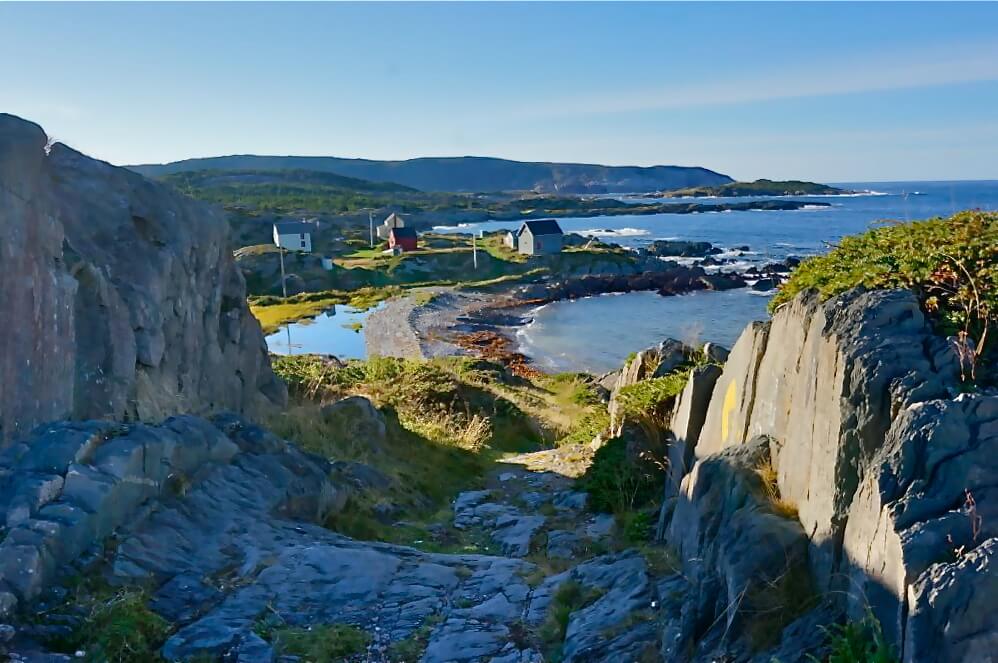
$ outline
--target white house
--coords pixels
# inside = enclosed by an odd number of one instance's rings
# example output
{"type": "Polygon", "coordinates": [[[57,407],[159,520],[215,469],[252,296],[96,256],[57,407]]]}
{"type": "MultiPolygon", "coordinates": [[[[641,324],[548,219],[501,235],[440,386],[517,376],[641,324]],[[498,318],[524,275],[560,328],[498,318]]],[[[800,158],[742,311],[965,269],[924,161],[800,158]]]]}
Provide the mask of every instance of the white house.
{"type": "Polygon", "coordinates": [[[517,232],[511,231],[507,231],[503,237],[503,241],[504,245],[511,249],[516,250],[518,249],[518,243],[519,237],[517,232]]]}
{"type": "Polygon", "coordinates": [[[312,249],[311,234],[315,229],[315,224],[304,222],[278,222],[273,225],[273,239],[276,246],[289,250],[311,253],[312,249]]]}
{"type": "Polygon", "coordinates": [[[395,213],[391,213],[385,220],[384,222],[377,227],[377,236],[379,239],[388,240],[392,229],[406,227],[402,217],[395,213]]]}
{"type": "Polygon", "coordinates": [[[564,242],[564,234],[556,220],[552,219],[525,221],[517,232],[518,253],[529,255],[555,254],[561,252],[564,242]]]}

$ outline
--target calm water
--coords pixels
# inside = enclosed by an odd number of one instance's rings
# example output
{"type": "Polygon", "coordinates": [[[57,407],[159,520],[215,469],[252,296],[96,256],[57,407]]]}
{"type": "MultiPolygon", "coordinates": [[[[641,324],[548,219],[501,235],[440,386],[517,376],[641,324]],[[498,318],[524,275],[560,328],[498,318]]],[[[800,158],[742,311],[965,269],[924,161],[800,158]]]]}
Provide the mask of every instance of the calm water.
{"type": "Polygon", "coordinates": [[[742,290],[721,292],[702,291],[680,296],[663,297],[653,292],[636,292],[552,303],[534,311],[534,322],[516,331],[521,350],[533,359],[539,367],[550,372],[583,371],[598,374],[619,368],[630,352],[642,349],[670,336],[694,344],[710,340],[731,348],[746,321],[765,318],[769,296],[742,290]]]}
{"type": "Polygon", "coordinates": [[[312,320],[304,320],[283,327],[278,331],[266,337],[269,351],[276,354],[299,354],[308,353],[331,354],[341,359],[359,359],[367,357],[363,329],[355,330],[352,325],[358,324],[363,325],[369,315],[384,305],[380,304],[366,311],[343,305],[336,306],[312,320]]]}
{"type": "MultiPolygon", "coordinates": [[[[658,239],[705,240],[725,248],[746,245],[752,250],[739,258],[734,268],[743,269],[752,263],[821,253],[843,236],[860,232],[885,219],[910,220],[950,214],[967,208],[998,209],[998,181],[955,182],[843,183],[844,188],[870,190],[876,194],[848,197],[794,197],[798,199],[832,203],[832,207],[778,212],[735,212],[677,215],[624,216],[558,219],[565,232],[595,232],[610,241],[634,248],[658,239]]],[[[718,342],[729,347],[748,321],[765,318],[766,297],[743,290],[720,293],[701,293],[679,297],[661,297],[647,292],[554,303],[535,312],[534,322],[519,332],[522,350],[546,369],[601,372],[617,368],[629,353],[648,347],[669,336],[681,339],[718,342]]],[[[445,230],[452,231],[493,230],[517,227],[516,222],[490,222],[445,230]]],[[[733,199],[709,199],[718,203],[733,199]]]]}

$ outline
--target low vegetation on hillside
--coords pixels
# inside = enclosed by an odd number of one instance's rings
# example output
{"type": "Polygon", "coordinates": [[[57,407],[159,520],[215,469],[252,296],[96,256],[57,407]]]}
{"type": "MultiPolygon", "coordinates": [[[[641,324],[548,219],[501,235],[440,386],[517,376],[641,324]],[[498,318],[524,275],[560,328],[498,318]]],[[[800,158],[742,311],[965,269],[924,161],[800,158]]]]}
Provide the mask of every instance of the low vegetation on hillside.
{"type": "Polygon", "coordinates": [[[302,211],[332,214],[392,206],[400,211],[410,212],[475,206],[474,198],[452,194],[428,193],[390,182],[373,182],[324,172],[303,170],[207,170],[166,175],[162,179],[192,197],[233,209],[242,209],[283,214],[295,214],[302,211]]]}
{"type": "Polygon", "coordinates": [[[998,214],[978,211],[966,211],[947,218],[938,218],[908,223],[890,223],[861,234],[845,237],[830,253],[803,261],[769,305],[773,311],[802,291],[815,288],[824,300],[859,286],[871,289],[910,288],[918,294],[924,308],[941,334],[962,339],[966,356],[965,374],[968,379],[994,379],[998,328],[998,214]]]}
{"type": "Polygon", "coordinates": [[[376,357],[344,364],[313,355],[273,357],[275,372],[286,381],[292,396],[292,405],[266,422],[271,430],[313,452],[339,461],[363,463],[388,478],[381,487],[352,498],[352,504],[337,516],[331,527],[358,538],[385,540],[436,549],[437,545],[421,524],[440,520],[450,501],[459,491],[481,486],[488,465],[507,454],[536,450],[572,436],[578,427],[586,427],[606,406],[589,396],[588,388],[571,376],[542,377],[533,381],[511,375],[500,365],[468,358],[450,357],[431,360],[412,360],[376,357]],[[354,436],[322,409],[324,404],[355,395],[365,396],[381,409],[387,425],[384,441],[354,436]],[[404,513],[408,527],[392,527],[382,515],[390,504],[393,510],[389,523],[399,520],[404,513]]]}
{"type": "Polygon", "coordinates": [[[735,182],[717,186],[710,186],[692,187],[663,193],[664,197],[719,197],[809,195],[834,195],[852,193],[849,191],[819,183],[793,180],[787,181],[776,181],[765,179],[761,179],[751,182],[735,182]]]}

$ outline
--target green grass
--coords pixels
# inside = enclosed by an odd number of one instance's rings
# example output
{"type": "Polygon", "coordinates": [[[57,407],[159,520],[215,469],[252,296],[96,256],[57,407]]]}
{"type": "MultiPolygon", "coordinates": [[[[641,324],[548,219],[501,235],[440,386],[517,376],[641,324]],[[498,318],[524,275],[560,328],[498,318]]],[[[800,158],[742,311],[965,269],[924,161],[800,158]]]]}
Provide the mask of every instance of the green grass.
{"type": "Polygon", "coordinates": [[[998,314],[998,214],[968,210],[948,218],[938,218],[908,223],[891,223],[862,234],[846,237],[828,254],[806,260],[798,267],[769,304],[772,312],[804,291],[815,289],[823,300],[860,286],[870,289],[909,288],[917,293],[924,309],[934,322],[939,333],[947,335],[966,333],[974,346],[978,361],[993,367],[995,360],[995,321],[998,314]]]}
{"type": "MultiPolygon", "coordinates": [[[[883,633],[881,625],[872,612],[868,611],[864,619],[834,626],[827,630],[827,643],[831,650],[825,663],[897,663],[898,660],[893,648],[887,641],[883,633]]],[[[817,663],[818,659],[809,657],[813,661],[817,663]]]]}
{"type": "Polygon", "coordinates": [[[371,635],[356,627],[345,624],[332,624],[307,627],[285,627],[274,629],[269,636],[281,656],[296,656],[310,663],[338,663],[352,656],[363,654],[372,640],[371,635]]]}
{"type": "Polygon", "coordinates": [[[621,388],[617,395],[621,413],[626,417],[659,419],[664,415],[675,398],[683,391],[689,378],[689,369],[681,369],[662,377],[646,379],[621,388]]]}
{"type": "Polygon", "coordinates": [[[428,361],[374,357],[339,367],[314,356],[302,355],[272,358],[275,371],[287,382],[295,404],[264,422],[274,433],[324,457],[367,463],[392,480],[389,488],[352,496],[350,503],[327,524],[334,529],[358,538],[417,545],[426,549],[485,552],[482,543],[453,532],[450,540],[437,540],[426,531],[426,524],[446,519],[448,503],[460,491],[482,486],[487,465],[507,453],[534,450],[541,444],[534,421],[511,398],[527,398],[536,388],[529,383],[511,384],[500,366],[465,358],[444,358],[428,361]],[[387,422],[387,439],[374,445],[370,439],[350,439],[346,427],[322,414],[320,403],[348,395],[364,395],[381,407],[387,422]],[[390,502],[399,512],[392,520],[405,520],[409,525],[400,528],[377,517],[377,507],[390,502]]]}
{"type": "Polygon", "coordinates": [[[251,297],[249,301],[251,313],[257,318],[264,333],[269,334],[279,329],[282,325],[317,316],[332,306],[345,304],[361,310],[372,308],[382,301],[402,294],[401,288],[388,286],[381,288],[362,288],[351,292],[335,291],[325,291],[299,294],[285,298],[271,296],[251,297]]]}
{"type": "Polygon", "coordinates": [[[540,637],[546,647],[547,660],[554,661],[559,661],[561,657],[560,650],[564,640],[572,613],[590,605],[601,597],[604,592],[596,588],[587,587],[574,580],[569,580],[562,583],[556,591],[549,606],[547,615],[539,630],[540,637]]]}
{"type": "Polygon", "coordinates": [[[54,650],[72,655],[77,651],[85,652],[85,660],[97,663],[113,662],[138,663],[161,661],[158,651],[171,631],[172,625],[147,607],[148,596],[141,587],[112,588],[97,577],[78,577],[67,582],[71,590],[65,606],[84,618],[69,634],[50,639],[45,643],[54,650]]]}

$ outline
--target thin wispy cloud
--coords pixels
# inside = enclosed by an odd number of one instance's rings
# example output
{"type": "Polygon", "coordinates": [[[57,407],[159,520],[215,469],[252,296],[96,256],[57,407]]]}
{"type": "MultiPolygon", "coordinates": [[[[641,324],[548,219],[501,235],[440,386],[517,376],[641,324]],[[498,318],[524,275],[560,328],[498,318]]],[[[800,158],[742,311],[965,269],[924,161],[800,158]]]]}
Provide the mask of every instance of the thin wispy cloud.
{"type": "Polygon", "coordinates": [[[608,91],[605,87],[599,95],[571,97],[528,105],[521,116],[538,118],[575,115],[606,114],[727,106],[803,98],[845,95],[931,87],[998,80],[998,43],[989,43],[973,46],[953,46],[929,48],[911,53],[869,57],[846,54],[834,61],[786,66],[775,62],[770,72],[756,76],[730,77],[721,72],[713,81],[688,83],[667,81],[641,89],[608,91]]]}

